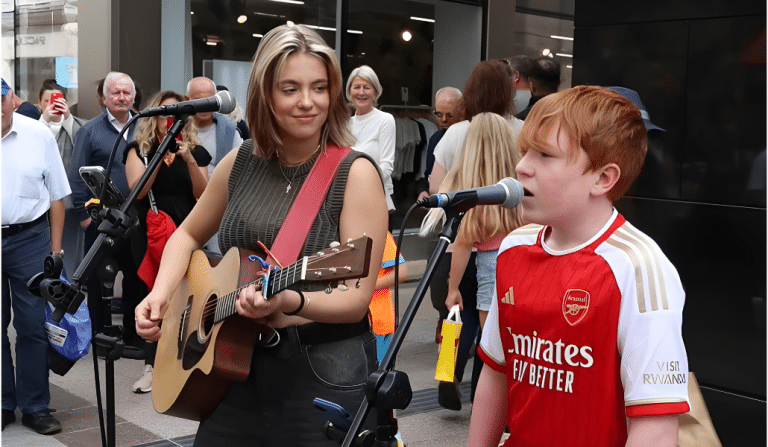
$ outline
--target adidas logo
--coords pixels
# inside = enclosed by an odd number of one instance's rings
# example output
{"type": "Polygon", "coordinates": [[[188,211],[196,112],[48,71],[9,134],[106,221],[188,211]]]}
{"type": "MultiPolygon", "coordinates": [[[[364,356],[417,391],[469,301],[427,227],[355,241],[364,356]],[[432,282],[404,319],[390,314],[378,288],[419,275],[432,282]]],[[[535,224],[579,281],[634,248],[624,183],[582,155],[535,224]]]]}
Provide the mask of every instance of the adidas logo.
{"type": "Polygon", "coordinates": [[[514,296],[513,289],[511,286],[510,288],[503,298],[502,298],[501,302],[507,304],[514,305],[514,296]]]}

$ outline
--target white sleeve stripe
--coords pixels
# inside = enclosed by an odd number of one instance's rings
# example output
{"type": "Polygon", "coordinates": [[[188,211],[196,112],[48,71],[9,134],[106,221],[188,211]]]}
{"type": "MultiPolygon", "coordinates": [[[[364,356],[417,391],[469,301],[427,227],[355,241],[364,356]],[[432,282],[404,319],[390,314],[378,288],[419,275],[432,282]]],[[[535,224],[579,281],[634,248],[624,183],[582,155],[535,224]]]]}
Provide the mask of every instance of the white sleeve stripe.
{"type": "Polygon", "coordinates": [[[655,261],[652,245],[650,247],[637,233],[631,234],[625,229],[627,225],[622,225],[606,242],[610,245],[623,251],[629,258],[634,268],[639,312],[643,313],[647,311],[646,298],[649,302],[652,310],[658,310],[659,306],[657,297],[661,297],[662,306],[665,310],[669,308],[666,293],[666,289],[663,279],[663,274],[655,261]],[[644,286],[643,275],[645,271],[648,281],[648,295],[644,286]],[[659,291],[656,285],[657,277],[660,284],[659,291]]]}
{"type": "Polygon", "coordinates": [[[669,306],[667,298],[667,290],[664,278],[664,274],[658,262],[665,257],[656,244],[646,235],[642,233],[634,227],[630,225],[623,225],[619,230],[622,234],[635,239],[647,250],[649,263],[654,267],[649,272],[649,277],[658,279],[659,289],[663,309],[668,310],[669,306]]]}

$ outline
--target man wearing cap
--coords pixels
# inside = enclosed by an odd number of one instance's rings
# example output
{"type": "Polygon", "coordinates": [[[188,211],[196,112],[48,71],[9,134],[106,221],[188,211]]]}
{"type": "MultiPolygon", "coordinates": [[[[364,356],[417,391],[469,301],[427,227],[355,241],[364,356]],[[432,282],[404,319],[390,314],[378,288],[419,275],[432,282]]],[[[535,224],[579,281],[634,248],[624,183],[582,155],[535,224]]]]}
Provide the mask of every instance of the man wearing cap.
{"type": "Polygon", "coordinates": [[[678,191],[675,185],[679,184],[679,172],[675,169],[676,161],[673,156],[673,152],[664,146],[670,142],[663,137],[665,130],[651,122],[649,114],[637,91],[625,87],[613,86],[607,88],[612,89],[628,99],[639,109],[647,131],[647,153],[641,172],[629,190],[630,194],[639,192],[656,197],[670,197],[676,195],[678,191]],[[660,182],[659,179],[667,179],[660,182]]]}
{"type": "Polygon", "coordinates": [[[70,192],[65,170],[52,134],[42,123],[14,112],[18,101],[6,82],[2,80],[2,287],[2,425],[2,430],[16,419],[15,408],[21,409],[23,424],[42,434],[51,434],[61,431],[61,423],[49,413],[50,396],[47,359],[48,339],[45,330],[45,300],[29,292],[25,283],[33,276],[42,271],[45,258],[49,253],[62,257],[61,243],[65,213],[64,199],[70,192]],[[15,351],[15,372],[7,329],[11,321],[11,309],[16,330],[15,351]]]}

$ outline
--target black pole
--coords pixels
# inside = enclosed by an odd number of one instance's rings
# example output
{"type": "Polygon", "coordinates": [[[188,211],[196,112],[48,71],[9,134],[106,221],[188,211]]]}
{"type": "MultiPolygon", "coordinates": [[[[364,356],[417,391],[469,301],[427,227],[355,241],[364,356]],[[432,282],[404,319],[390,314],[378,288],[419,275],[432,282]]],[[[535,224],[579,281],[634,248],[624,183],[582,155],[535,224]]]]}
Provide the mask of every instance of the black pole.
{"type": "MultiPolygon", "coordinates": [[[[464,212],[460,212],[453,209],[446,209],[447,220],[439,236],[438,243],[430,258],[424,274],[417,287],[400,324],[393,335],[388,349],[379,367],[378,371],[369,378],[366,389],[367,398],[362,401],[360,406],[342,444],[342,447],[351,447],[358,437],[358,433],[370,410],[370,401],[379,402],[378,389],[369,389],[373,386],[381,386],[387,373],[392,371],[394,361],[406,334],[411,325],[436,270],[449,244],[455,240],[464,212]]],[[[377,440],[377,446],[384,446],[389,445],[397,431],[397,424],[392,415],[391,409],[376,407],[380,415],[378,419],[377,440]],[[387,437],[391,436],[391,439],[379,439],[380,434],[387,437]],[[388,416],[389,421],[385,420],[388,416]],[[394,427],[393,431],[390,427],[394,427]]],[[[404,394],[403,390],[392,389],[394,393],[404,394]]],[[[408,393],[410,393],[410,385],[408,384],[408,393]]]]}

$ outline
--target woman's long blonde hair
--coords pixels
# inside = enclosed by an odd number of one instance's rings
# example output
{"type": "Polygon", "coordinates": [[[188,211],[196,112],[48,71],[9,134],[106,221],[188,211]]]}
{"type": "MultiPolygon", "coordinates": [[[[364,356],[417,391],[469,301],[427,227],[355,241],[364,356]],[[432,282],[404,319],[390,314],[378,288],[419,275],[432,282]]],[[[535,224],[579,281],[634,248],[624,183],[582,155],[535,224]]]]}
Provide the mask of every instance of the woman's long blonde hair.
{"type": "MultiPolygon", "coordinates": [[[[153,146],[157,146],[161,143],[158,132],[157,119],[154,117],[141,120],[136,132],[136,140],[138,143],[140,156],[148,155],[153,146]]],[[[185,125],[181,133],[183,141],[189,143],[191,150],[200,143],[197,133],[197,129],[192,118],[191,116],[185,121],[185,125]]],[[[183,97],[179,94],[171,90],[166,90],[158,93],[151,98],[147,107],[158,107],[164,101],[170,98],[176,99],[179,102],[183,101],[183,97]]]]}
{"type": "MultiPolygon", "coordinates": [[[[440,192],[445,192],[483,187],[495,184],[507,177],[516,178],[515,168],[521,157],[509,123],[499,115],[487,112],[476,114],[470,124],[462,150],[450,171],[447,174],[440,188],[440,192]]],[[[463,218],[459,234],[466,241],[484,241],[500,235],[505,235],[522,225],[521,213],[518,207],[507,209],[500,206],[478,206],[468,211],[463,218]]],[[[422,230],[422,235],[442,220],[444,213],[442,209],[436,208],[429,212],[422,230]]]]}

